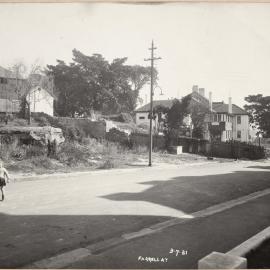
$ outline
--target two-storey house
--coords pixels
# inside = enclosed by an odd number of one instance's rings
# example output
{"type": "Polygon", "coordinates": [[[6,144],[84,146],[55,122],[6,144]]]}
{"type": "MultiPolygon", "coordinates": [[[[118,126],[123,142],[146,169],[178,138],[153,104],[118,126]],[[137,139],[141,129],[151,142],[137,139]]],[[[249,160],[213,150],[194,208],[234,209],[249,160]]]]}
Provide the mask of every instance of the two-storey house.
{"type": "Polygon", "coordinates": [[[27,89],[26,85],[26,81],[12,72],[0,66],[0,113],[15,113],[19,112],[20,108],[20,98],[25,94],[27,89]]]}
{"type": "Polygon", "coordinates": [[[232,103],[231,97],[227,105],[223,102],[212,102],[211,122],[209,128],[212,133],[213,140],[223,141],[236,140],[243,142],[247,142],[249,139],[249,117],[247,112],[238,106],[232,103]]]}

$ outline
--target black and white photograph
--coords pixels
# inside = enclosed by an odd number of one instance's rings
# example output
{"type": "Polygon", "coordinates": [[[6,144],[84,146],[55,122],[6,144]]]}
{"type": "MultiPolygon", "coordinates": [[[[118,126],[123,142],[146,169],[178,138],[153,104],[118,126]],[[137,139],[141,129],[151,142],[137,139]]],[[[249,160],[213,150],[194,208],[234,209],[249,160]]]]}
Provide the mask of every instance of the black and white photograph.
{"type": "Polygon", "coordinates": [[[270,3],[202,2],[141,2],[0,3],[0,269],[270,269],[270,3]]]}

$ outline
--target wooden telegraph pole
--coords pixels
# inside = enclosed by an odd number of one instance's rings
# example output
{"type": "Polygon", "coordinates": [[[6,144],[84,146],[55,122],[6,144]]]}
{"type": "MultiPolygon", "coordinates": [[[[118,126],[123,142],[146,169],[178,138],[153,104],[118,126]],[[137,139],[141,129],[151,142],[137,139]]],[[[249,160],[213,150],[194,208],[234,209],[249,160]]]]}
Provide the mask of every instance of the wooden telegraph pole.
{"type": "Polygon", "coordinates": [[[152,132],[152,128],[153,110],[153,97],[154,93],[153,89],[154,79],[154,61],[157,60],[162,59],[159,57],[154,57],[154,50],[158,48],[154,47],[154,43],[152,39],[152,45],[149,49],[151,52],[151,58],[147,59],[144,60],[147,61],[151,61],[151,77],[150,96],[150,107],[149,118],[150,122],[149,135],[149,166],[152,166],[152,149],[153,143],[152,132]]]}

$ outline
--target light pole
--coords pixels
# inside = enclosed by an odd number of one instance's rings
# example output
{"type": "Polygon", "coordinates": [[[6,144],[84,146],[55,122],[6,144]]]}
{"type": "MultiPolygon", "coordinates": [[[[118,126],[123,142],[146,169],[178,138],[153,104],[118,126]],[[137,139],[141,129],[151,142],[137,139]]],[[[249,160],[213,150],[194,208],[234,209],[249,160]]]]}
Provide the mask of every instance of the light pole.
{"type": "Polygon", "coordinates": [[[151,61],[151,77],[150,96],[150,107],[149,118],[150,122],[149,135],[149,166],[152,166],[152,149],[153,143],[152,132],[152,128],[153,110],[153,95],[154,75],[154,61],[157,60],[162,59],[159,57],[154,57],[154,50],[158,48],[154,47],[154,43],[152,39],[152,45],[149,49],[151,52],[151,58],[147,59],[144,60],[147,61],[151,61]]]}
{"type": "Polygon", "coordinates": [[[260,131],[258,135],[259,143],[259,148],[261,146],[261,142],[262,134],[260,131]]]}

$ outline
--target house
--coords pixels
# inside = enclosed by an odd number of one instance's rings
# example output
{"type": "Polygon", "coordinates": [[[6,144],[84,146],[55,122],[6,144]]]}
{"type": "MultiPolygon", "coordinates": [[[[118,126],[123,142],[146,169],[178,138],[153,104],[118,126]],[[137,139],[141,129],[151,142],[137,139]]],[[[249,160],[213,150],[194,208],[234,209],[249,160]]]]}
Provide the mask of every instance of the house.
{"type": "Polygon", "coordinates": [[[53,87],[54,89],[53,81],[52,79],[46,76],[44,76],[40,74],[31,74],[28,78],[28,83],[30,86],[29,90],[27,91],[25,95],[26,99],[30,106],[30,109],[31,113],[40,112],[42,112],[52,116],[54,115],[54,101],[56,97],[53,93],[53,87]]]}
{"type": "Polygon", "coordinates": [[[249,122],[249,117],[247,112],[238,106],[232,103],[232,99],[230,97],[227,105],[223,102],[212,102],[212,110],[210,118],[211,122],[210,130],[212,130],[213,140],[223,141],[238,140],[238,141],[245,142],[249,141],[249,131],[250,127],[249,122]]]}
{"type": "Polygon", "coordinates": [[[54,105],[53,107],[54,101],[54,97],[52,93],[51,93],[47,90],[39,86],[36,86],[32,88],[26,93],[26,99],[27,101],[30,105],[30,109],[31,113],[40,112],[46,113],[47,114],[51,116],[53,116],[54,112],[54,105]]]}
{"type": "Polygon", "coordinates": [[[10,71],[0,66],[0,114],[12,113],[18,113],[20,109],[21,98],[25,96],[30,105],[31,112],[43,112],[49,115],[53,116],[53,104],[55,97],[53,94],[53,80],[49,77],[38,74],[32,74],[26,79],[24,79],[10,71]]]}
{"type": "MultiPolygon", "coordinates": [[[[149,117],[150,107],[150,103],[147,104],[135,110],[135,122],[138,126],[149,125],[149,117]]],[[[173,104],[173,99],[169,99],[167,100],[154,100],[153,103],[153,108],[157,107],[158,106],[162,106],[167,108],[171,108],[173,104]]],[[[156,113],[155,117],[156,116],[154,120],[153,121],[153,126],[154,130],[158,129],[158,116],[156,113]]]]}
{"type": "MultiPolygon", "coordinates": [[[[212,94],[210,91],[208,100],[205,96],[205,88],[200,88],[195,84],[192,89],[190,106],[197,107],[199,105],[203,107],[207,112],[205,115],[204,121],[205,130],[203,135],[204,139],[219,141],[225,141],[236,140],[240,141],[245,142],[249,141],[249,118],[247,112],[238,106],[232,103],[232,99],[230,97],[228,105],[223,102],[212,102],[212,94]]],[[[148,117],[150,109],[150,104],[147,104],[142,107],[138,108],[135,112],[136,117],[135,119],[137,125],[149,125],[149,121],[148,117]]],[[[159,105],[169,108],[171,108],[174,100],[159,100],[157,101],[153,101],[153,108],[159,105]]],[[[193,124],[190,116],[185,118],[185,123],[186,127],[189,127],[192,134],[193,124]]],[[[153,121],[153,125],[154,129],[158,127],[158,117],[153,121]]]]}
{"type": "Polygon", "coordinates": [[[27,89],[26,80],[18,76],[12,72],[0,66],[0,114],[7,113],[15,113],[19,112],[20,108],[20,98],[25,94],[27,89]]]}
{"type": "MultiPolygon", "coordinates": [[[[196,106],[200,104],[206,108],[210,107],[209,106],[209,102],[207,98],[205,98],[205,90],[204,88],[200,88],[199,89],[197,85],[194,85],[192,89],[191,97],[190,106],[196,106]]],[[[148,119],[150,108],[150,103],[149,103],[135,110],[135,121],[137,125],[149,125],[149,117],[148,119]]],[[[190,115],[186,116],[183,121],[184,122],[185,128],[183,126],[183,135],[188,136],[190,136],[192,132],[192,123],[190,115]]],[[[169,109],[171,108],[175,99],[170,99],[166,100],[157,100],[153,101],[153,108],[157,107],[158,106],[162,106],[169,109]]],[[[154,116],[156,116],[154,120],[153,121],[153,126],[154,130],[157,130],[161,128],[159,126],[160,124],[158,120],[159,119],[157,114],[154,116]]]]}

